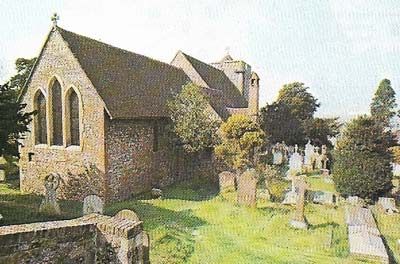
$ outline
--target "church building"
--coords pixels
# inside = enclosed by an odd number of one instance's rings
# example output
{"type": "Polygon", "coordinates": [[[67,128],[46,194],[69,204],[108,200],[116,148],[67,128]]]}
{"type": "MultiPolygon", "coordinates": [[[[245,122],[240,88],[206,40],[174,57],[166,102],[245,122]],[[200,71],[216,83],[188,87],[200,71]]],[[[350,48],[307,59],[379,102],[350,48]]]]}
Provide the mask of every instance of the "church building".
{"type": "Polygon", "coordinates": [[[21,101],[26,104],[26,111],[38,111],[30,125],[30,131],[22,142],[20,150],[20,185],[23,192],[44,193],[44,177],[53,172],[59,173],[62,179],[58,192],[59,198],[81,200],[87,195],[96,194],[108,201],[126,199],[133,195],[150,189],[155,186],[160,187],[185,178],[185,156],[179,148],[170,143],[165,127],[170,121],[166,104],[187,82],[192,82],[201,88],[208,99],[211,111],[222,120],[226,120],[232,113],[240,113],[255,117],[258,112],[259,79],[248,64],[240,60],[235,60],[227,54],[220,62],[208,64],[179,51],[170,64],[165,63],[106,44],[90,38],[73,33],[54,25],[48,35],[29,78],[21,94],[21,101]]]}

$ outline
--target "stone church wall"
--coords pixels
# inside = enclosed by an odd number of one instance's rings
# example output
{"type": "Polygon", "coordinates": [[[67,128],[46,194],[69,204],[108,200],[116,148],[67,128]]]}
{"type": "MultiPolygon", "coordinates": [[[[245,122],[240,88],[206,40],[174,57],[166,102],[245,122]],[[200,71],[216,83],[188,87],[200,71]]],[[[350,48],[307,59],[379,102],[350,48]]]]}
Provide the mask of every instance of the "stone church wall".
{"type": "MultiPolygon", "coordinates": [[[[46,99],[47,103],[47,115],[49,120],[50,108],[49,87],[53,79],[57,78],[61,85],[63,98],[63,111],[67,110],[65,99],[68,89],[73,87],[77,93],[80,101],[80,110],[81,120],[80,135],[81,141],[80,146],[66,146],[66,131],[67,120],[63,120],[64,146],[51,146],[47,144],[36,145],[34,137],[35,132],[34,121],[29,126],[30,132],[26,134],[26,138],[21,142],[24,146],[20,148],[21,157],[20,162],[20,185],[22,191],[38,193],[44,193],[44,177],[52,172],[60,173],[62,180],[58,192],[59,198],[74,199],[81,199],[92,192],[102,196],[105,185],[103,176],[105,171],[104,148],[104,104],[79,64],[61,37],[58,32],[52,32],[40,58],[39,58],[30,82],[22,98],[22,102],[27,104],[26,111],[34,111],[34,97],[40,88],[46,99]],[[77,184],[76,177],[80,177],[83,184],[77,184]],[[92,170],[96,173],[87,173],[92,170]]],[[[47,121],[47,133],[49,138],[51,127],[47,121]]]]}

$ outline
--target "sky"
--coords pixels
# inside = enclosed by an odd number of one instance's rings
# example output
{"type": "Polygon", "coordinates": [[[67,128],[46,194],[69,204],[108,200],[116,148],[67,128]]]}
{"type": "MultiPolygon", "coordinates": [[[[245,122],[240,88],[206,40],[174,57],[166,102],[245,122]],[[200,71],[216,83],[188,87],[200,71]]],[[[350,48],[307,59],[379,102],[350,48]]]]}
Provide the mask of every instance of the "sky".
{"type": "Polygon", "coordinates": [[[63,28],[149,57],[169,63],[177,51],[181,50],[205,62],[219,61],[228,51],[232,57],[247,62],[260,77],[260,106],[273,102],[283,84],[299,81],[310,87],[310,92],[322,103],[316,115],[323,117],[339,116],[345,119],[359,114],[368,113],[370,101],[380,81],[385,78],[390,80],[400,99],[400,0],[382,0],[375,1],[363,0],[309,0],[305,1],[287,0],[270,1],[242,0],[171,0],[167,1],[105,0],[82,1],[72,0],[0,0],[0,81],[4,83],[14,72],[14,62],[17,57],[36,57],[52,25],[50,17],[56,11],[60,18],[58,25],[63,28]]]}

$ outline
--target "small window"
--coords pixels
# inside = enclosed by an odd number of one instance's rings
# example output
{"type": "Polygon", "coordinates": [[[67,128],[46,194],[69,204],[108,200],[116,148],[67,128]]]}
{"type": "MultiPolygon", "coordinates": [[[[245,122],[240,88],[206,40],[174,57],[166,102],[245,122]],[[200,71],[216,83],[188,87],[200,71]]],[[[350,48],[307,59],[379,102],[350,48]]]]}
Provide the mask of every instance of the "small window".
{"type": "Polygon", "coordinates": [[[51,88],[52,116],[52,145],[62,146],[63,144],[62,118],[62,92],[60,83],[56,80],[55,80],[51,88]]]}
{"type": "Polygon", "coordinates": [[[46,107],[46,99],[43,94],[39,89],[35,97],[34,107],[37,113],[34,119],[35,133],[35,143],[38,144],[47,144],[47,128],[46,107]]]}
{"type": "Polygon", "coordinates": [[[30,163],[33,159],[34,153],[30,152],[28,154],[28,160],[30,163]]]}
{"type": "Polygon", "coordinates": [[[69,128],[69,133],[68,145],[72,145],[79,146],[80,144],[80,123],[79,118],[80,120],[79,113],[79,100],[77,95],[75,91],[71,88],[71,92],[67,98],[67,105],[69,108],[69,125],[68,130],[69,128]]]}

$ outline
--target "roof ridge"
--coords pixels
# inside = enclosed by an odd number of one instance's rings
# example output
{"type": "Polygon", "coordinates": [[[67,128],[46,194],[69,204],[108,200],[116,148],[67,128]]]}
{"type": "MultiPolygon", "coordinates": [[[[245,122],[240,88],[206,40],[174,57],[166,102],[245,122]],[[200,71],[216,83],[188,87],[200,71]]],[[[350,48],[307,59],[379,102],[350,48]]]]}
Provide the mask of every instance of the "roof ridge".
{"type": "Polygon", "coordinates": [[[143,57],[151,60],[157,63],[158,63],[174,67],[175,68],[179,69],[179,68],[175,66],[165,62],[155,59],[151,57],[134,52],[129,50],[114,46],[110,44],[97,40],[93,38],[82,35],[65,29],[58,26],[56,26],[56,29],[62,31],[72,34],[76,35],[76,36],[81,38],[85,38],[91,41],[97,42],[99,44],[104,45],[110,48],[117,49],[123,52],[125,52],[133,54],[137,56],[143,57]]]}

